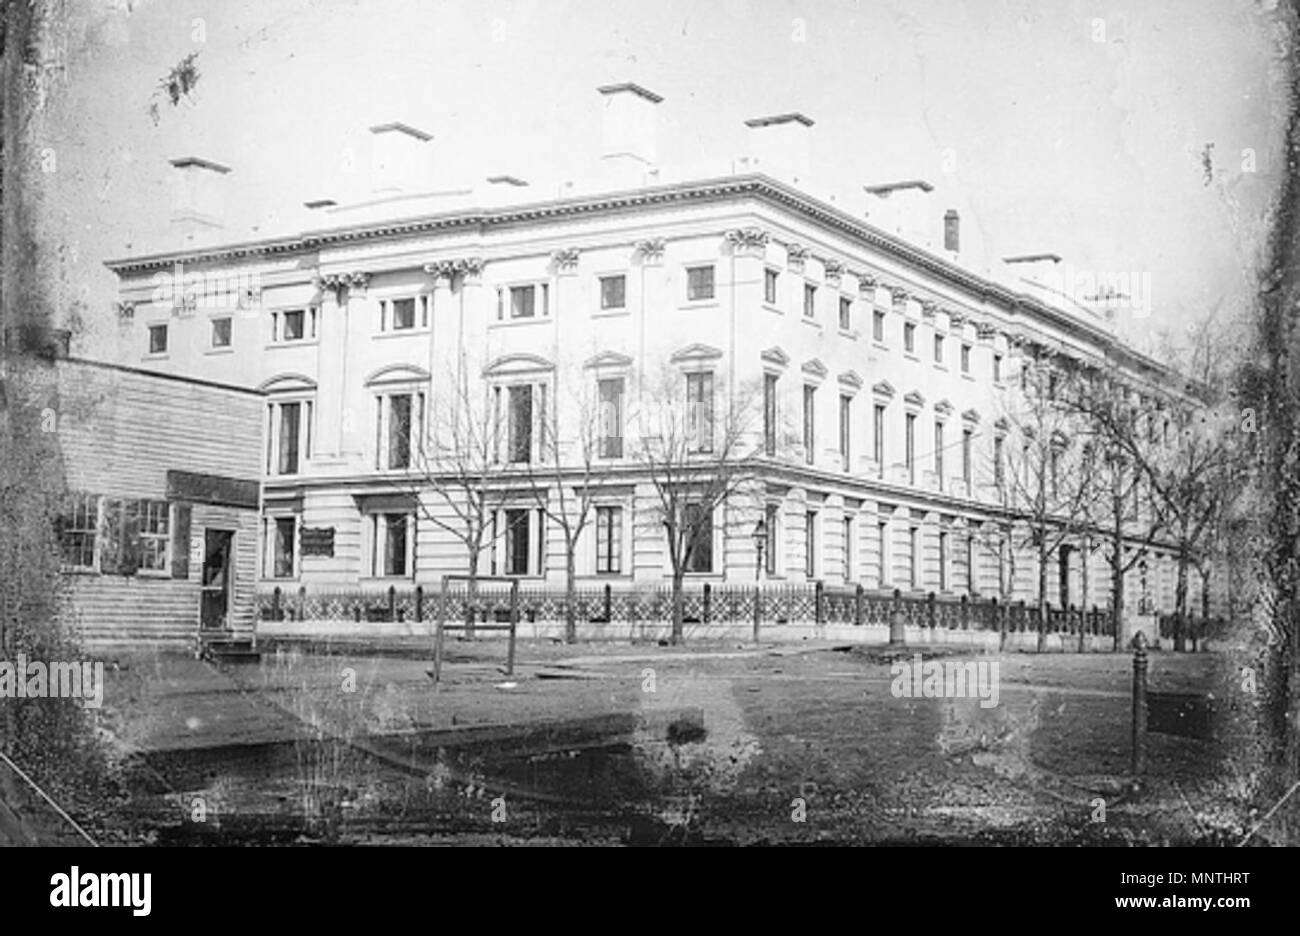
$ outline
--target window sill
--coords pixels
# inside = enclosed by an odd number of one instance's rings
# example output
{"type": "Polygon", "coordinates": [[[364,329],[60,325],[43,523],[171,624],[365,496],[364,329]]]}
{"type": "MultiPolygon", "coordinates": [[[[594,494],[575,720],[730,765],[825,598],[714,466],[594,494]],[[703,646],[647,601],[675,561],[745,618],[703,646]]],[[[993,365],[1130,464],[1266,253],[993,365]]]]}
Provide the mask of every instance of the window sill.
{"type": "Polygon", "coordinates": [[[716,308],[720,306],[720,302],[716,299],[687,300],[679,306],[679,310],[684,311],[711,308],[716,308]]]}
{"type": "Polygon", "coordinates": [[[161,352],[157,353],[148,353],[142,356],[141,360],[146,362],[155,361],[163,361],[169,359],[169,354],[166,352],[161,352]]]}
{"type": "Polygon", "coordinates": [[[220,356],[234,354],[234,348],[230,346],[209,348],[204,353],[208,356],[220,356]]]}
{"type": "Polygon", "coordinates": [[[823,330],[822,324],[814,318],[809,318],[805,316],[801,318],[803,324],[813,327],[820,331],[823,330]]]}
{"type": "Polygon", "coordinates": [[[888,352],[889,348],[884,342],[873,338],[872,344],[873,348],[877,350],[888,352]]]}
{"type": "Polygon", "coordinates": [[[859,337],[859,333],[854,330],[845,329],[841,327],[838,330],[839,335],[850,340],[856,341],[859,337]]]}
{"type": "Polygon", "coordinates": [[[293,339],[270,342],[264,348],[268,350],[308,346],[314,346],[320,343],[318,339],[293,339]]]}
{"type": "Polygon", "coordinates": [[[912,362],[919,363],[919,357],[915,353],[909,352],[904,352],[904,358],[912,362]]]}
{"type": "Polygon", "coordinates": [[[947,365],[940,362],[935,362],[933,367],[937,370],[947,373],[949,369],[947,365]]]}
{"type": "Polygon", "coordinates": [[[154,570],[141,568],[136,571],[135,575],[141,578],[152,579],[170,579],[172,576],[170,570],[154,570]]]}
{"type": "Polygon", "coordinates": [[[494,321],[489,324],[489,329],[497,329],[532,326],[550,322],[549,316],[533,316],[531,317],[523,317],[515,319],[505,319],[494,321]]]}
{"type": "Polygon", "coordinates": [[[381,339],[398,338],[414,336],[426,336],[431,332],[427,326],[404,329],[390,329],[373,334],[372,338],[377,340],[381,339]]]}
{"type": "Polygon", "coordinates": [[[607,318],[617,318],[631,316],[631,311],[625,307],[623,308],[600,309],[592,311],[591,316],[594,319],[607,318]]]}
{"type": "Polygon", "coordinates": [[[963,372],[961,376],[966,380],[973,382],[975,381],[974,376],[968,372],[963,372]]]}
{"type": "Polygon", "coordinates": [[[763,309],[774,314],[781,315],[785,315],[784,311],[775,304],[764,301],[762,304],[763,309]]]}

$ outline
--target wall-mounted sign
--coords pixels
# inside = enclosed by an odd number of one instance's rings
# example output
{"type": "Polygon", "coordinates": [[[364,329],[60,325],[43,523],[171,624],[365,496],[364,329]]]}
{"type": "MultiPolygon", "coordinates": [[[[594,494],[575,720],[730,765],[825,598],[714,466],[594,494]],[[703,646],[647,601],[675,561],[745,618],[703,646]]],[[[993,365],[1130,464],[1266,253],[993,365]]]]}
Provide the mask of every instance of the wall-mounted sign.
{"type": "Polygon", "coordinates": [[[301,556],[315,556],[334,557],[334,528],[328,527],[313,528],[303,526],[301,530],[301,556]]]}
{"type": "Polygon", "coordinates": [[[257,481],[168,469],[166,476],[168,500],[177,500],[255,510],[259,507],[259,485],[257,481]]]}

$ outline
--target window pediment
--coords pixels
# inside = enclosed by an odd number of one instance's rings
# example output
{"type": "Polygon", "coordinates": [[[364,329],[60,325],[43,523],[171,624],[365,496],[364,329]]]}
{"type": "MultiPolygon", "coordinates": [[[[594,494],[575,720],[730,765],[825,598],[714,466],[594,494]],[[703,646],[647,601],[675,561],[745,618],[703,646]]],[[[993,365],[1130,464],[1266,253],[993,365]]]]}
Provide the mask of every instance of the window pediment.
{"type": "Polygon", "coordinates": [[[784,368],[789,365],[791,359],[787,353],[782,350],[779,346],[774,346],[762,352],[760,356],[764,363],[784,368]]]}
{"type": "Polygon", "coordinates": [[[371,374],[365,382],[366,386],[397,383],[427,382],[430,378],[429,372],[415,366],[403,364],[396,364],[382,367],[371,374]]]}
{"type": "Polygon", "coordinates": [[[826,377],[829,372],[825,365],[818,359],[814,358],[803,365],[801,369],[804,374],[821,379],[826,377]]]}
{"type": "Polygon", "coordinates": [[[673,354],[670,360],[675,364],[711,362],[719,359],[724,355],[719,349],[699,343],[695,343],[681,349],[673,354]]]}
{"type": "Polygon", "coordinates": [[[604,351],[585,361],[584,367],[588,369],[630,369],[633,364],[633,359],[629,356],[610,351],[604,351]]]}
{"type": "Polygon", "coordinates": [[[839,384],[844,387],[849,388],[855,391],[861,389],[864,383],[860,375],[855,370],[850,370],[840,373],[837,379],[839,384]]]}
{"type": "Polygon", "coordinates": [[[523,374],[554,371],[554,364],[548,360],[537,355],[527,354],[515,354],[499,357],[484,369],[483,376],[489,378],[493,378],[519,374],[523,374]]]}
{"type": "Polygon", "coordinates": [[[920,408],[925,406],[925,398],[917,391],[912,391],[905,395],[904,402],[909,406],[920,408]]]}
{"type": "Polygon", "coordinates": [[[888,398],[892,398],[896,393],[895,388],[886,380],[882,380],[873,385],[873,393],[878,396],[888,398]]]}
{"type": "Polygon", "coordinates": [[[258,389],[265,393],[270,394],[297,392],[314,392],[317,388],[316,382],[305,375],[295,373],[291,374],[282,374],[271,378],[259,385],[258,389]]]}

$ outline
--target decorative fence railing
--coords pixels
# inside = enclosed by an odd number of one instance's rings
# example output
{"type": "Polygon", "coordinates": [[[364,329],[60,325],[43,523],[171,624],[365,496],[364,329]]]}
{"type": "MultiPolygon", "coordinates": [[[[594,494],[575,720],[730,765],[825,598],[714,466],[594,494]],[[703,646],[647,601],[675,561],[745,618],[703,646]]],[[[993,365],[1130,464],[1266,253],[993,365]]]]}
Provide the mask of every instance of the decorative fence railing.
{"type": "MultiPolygon", "coordinates": [[[[1009,633],[1039,631],[1040,610],[1023,602],[1000,603],[995,599],[908,594],[811,583],[785,586],[704,585],[687,589],[683,595],[683,622],[694,625],[746,623],[758,619],[767,624],[839,624],[888,626],[896,608],[909,626],[961,630],[1005,630],[1009,633]]],[[[438,588],[417,587],[382,591],[320,591],[276,589],[258,594],[260,620],[269,621],[433,622],[437,619],[441,597],[438,588]]],[[[669,586],[621,587],[606,585],[599,588],[579,588],[574,595],[575,617],[578,622],[635,624],[671,620],[673,598],[669,586]]],[[[1049,608],[1046,629],[1049,634],[1114,635],[1109,611],[1049,608]]],[[[564,620],[566,596],[563,588],[519,588],[520,618],[527,622],[564,620]]],[[[503,619],[508,613],[508,591],[496,585],[480,585],[473,602],[475,620],[503,619]]],[[[466,620],[470,611],[469,590],[460,585],[447,593],[446,618],[466,620]]]]}

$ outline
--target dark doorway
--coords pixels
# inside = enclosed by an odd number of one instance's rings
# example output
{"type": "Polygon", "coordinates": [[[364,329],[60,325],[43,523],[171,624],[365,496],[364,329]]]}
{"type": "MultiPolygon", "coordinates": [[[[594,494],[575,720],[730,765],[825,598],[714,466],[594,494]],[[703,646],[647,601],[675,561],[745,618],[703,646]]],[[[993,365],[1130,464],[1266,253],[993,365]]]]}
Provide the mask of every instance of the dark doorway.
{"type": "Polygon", "coordinates": [[[232,586],[231,582],[233,531],[206,529],[204,538],[205,549],[201,583],[201,628],[206,629],[227,629],[232,586]]]}

